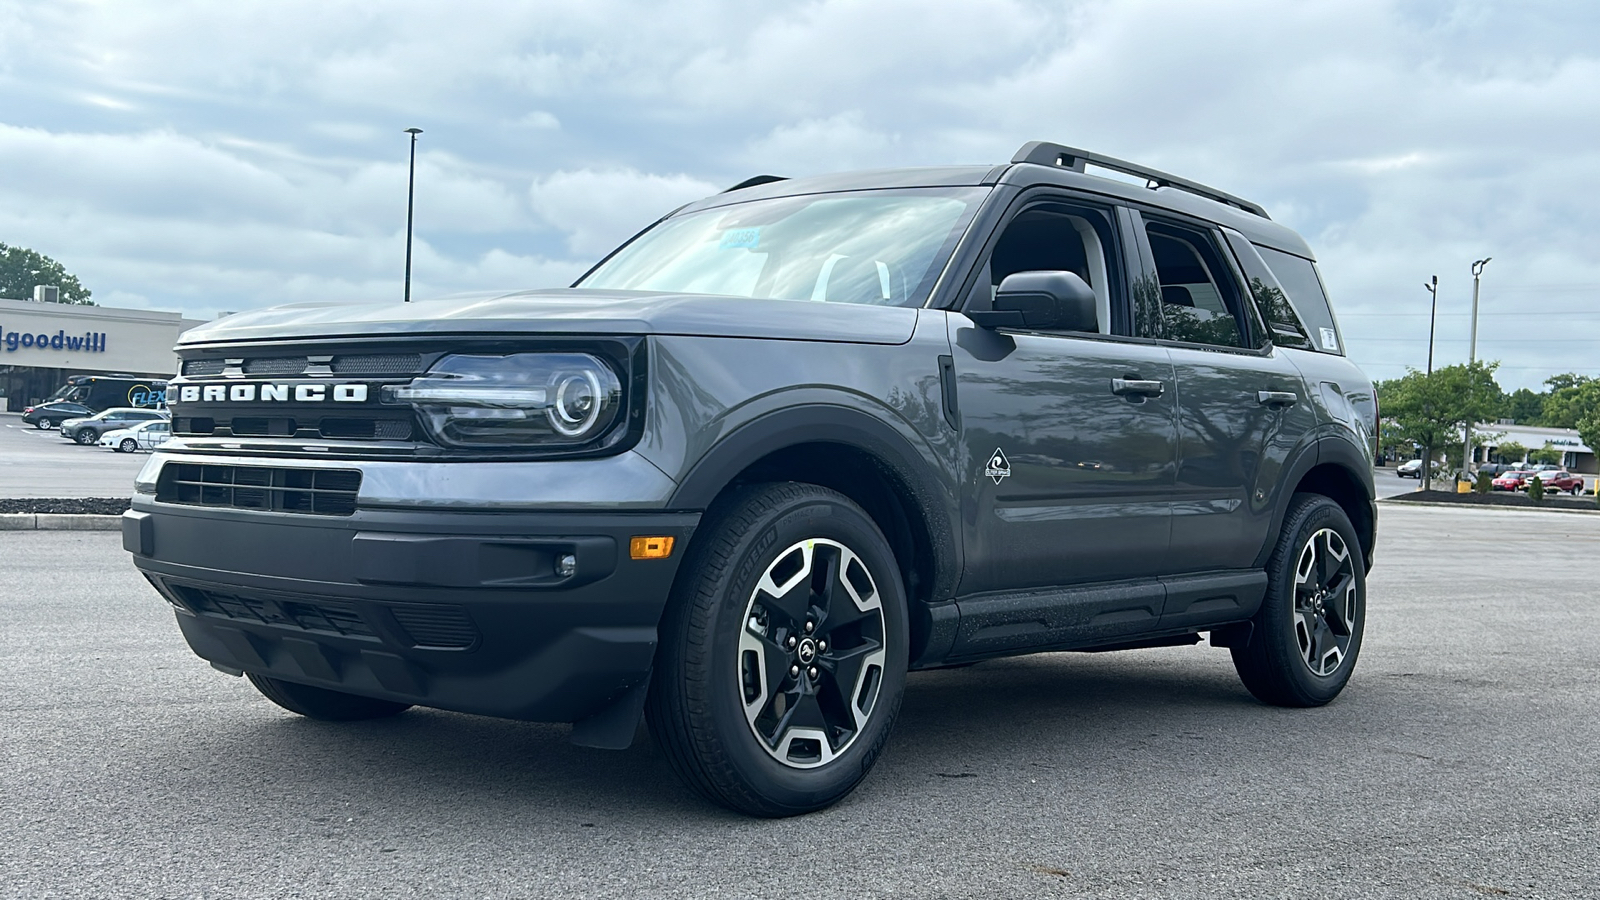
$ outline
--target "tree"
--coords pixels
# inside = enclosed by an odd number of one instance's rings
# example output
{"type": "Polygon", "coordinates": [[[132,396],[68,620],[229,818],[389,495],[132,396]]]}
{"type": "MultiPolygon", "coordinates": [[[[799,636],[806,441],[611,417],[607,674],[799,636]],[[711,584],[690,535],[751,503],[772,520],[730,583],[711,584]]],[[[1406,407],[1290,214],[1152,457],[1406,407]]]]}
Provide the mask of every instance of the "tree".
{"type": "Polygon", "coordinates": [[[1527,458],[1528,448],[1515,441],[1505,441],[1495,446],[1494,452],[1502,463],[1521,463],[1527,458]]]}
{"type": "Polygon", "coordinates": [[[1533,450],[1528,453],[1529,461],[1539,464],[1559,464],[1563,456],[1563,451],[1554,447],[1549,442],[1541,448],[1533,450]]]}
{"type": "Polygon", "coordinates": [[[1537,426],[1542,424],[1543,408],[1548,395],[1534,392],[1526,388],[1520,388],[1507,397],[1506,416],[1512,419],[1515,424],[1537,426]]]}
{"type": "Polygon", "coordinates": [[[90,299],[91,293],[56,260],[32,250],[0,243],[0,297],[15,299],[32,299],[34,286],[53,285],[59,287],[59,302],[69,304],[94,305],[90,299]]]}
{"type": "Polygon", "coordinates": [[[1576,375],[1557,375],[1545,382],[1552,385],[1552,390],[1544,405],[1542,424],[1547,427],[1576,428],[1580,421],[1600,414],[1600,381],[1576,375]]]}
{"type": "MultiPolygon", "coordinates": [[[[1499,362],[1476,362],[1439,368],[1430,375],[1410,368],[1404,377],[1378,383],[1380,409],[1391,422],[1384,437],[1405,440],[1424,447],[1430,459],[1436,458],[1436,451],[1461,444],[1465,425],[1495,418],[1503,404],[1503,395],[1493,376],[1499,362]]],[[[1423,466],[1424,488],[1431,489],[1431,468],[1423,466]]]]}

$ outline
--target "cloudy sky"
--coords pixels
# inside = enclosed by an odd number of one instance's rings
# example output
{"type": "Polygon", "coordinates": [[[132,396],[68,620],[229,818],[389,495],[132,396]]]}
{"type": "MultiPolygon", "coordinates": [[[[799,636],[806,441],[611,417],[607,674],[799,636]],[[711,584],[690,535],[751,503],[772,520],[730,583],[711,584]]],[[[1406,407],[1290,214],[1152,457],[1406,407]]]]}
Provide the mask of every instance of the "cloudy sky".
{"type": "Polygon", "coordinates": [[[1258,201],[1316,248],[1353,356],[1375,377],[1393,377],[1427,360],[1427,277],[1440,276],[1437,362],[1465,360],[1473,260],[1487,255],[1478,356],[1501,360],[1504,387],[1535,386],[1554,371],[1600,372],[1600,5],[1570,2],[1071,0],[824,0],[799,4],[742,0],[337,3],[332,0],[91,2],[0,0],[0,242],[33,248],[63,262],[104,304],[181,310],[194,317],[310,298],[398,299],[404,254],[406,127],[418,126],[416,294],[565,284],[604,251],[668,209],[758,173],[805,175],[849,168],[1005,161],[1027,139],[1050,139],[1150,164],[1258,201]]]}

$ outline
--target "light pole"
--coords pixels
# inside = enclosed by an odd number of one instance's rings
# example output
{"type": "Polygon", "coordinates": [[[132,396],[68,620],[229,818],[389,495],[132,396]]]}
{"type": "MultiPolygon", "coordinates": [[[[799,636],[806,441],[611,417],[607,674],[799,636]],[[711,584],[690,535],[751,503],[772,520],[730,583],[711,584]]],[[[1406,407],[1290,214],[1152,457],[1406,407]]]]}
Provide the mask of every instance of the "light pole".
{"type": "MultiPolygon", "coordinates": [[[[1437,301],[1437,275],[1433,275],[1430,282],[1425,282],[1424,286],[1430,293],[1431,297],[1430,322],[1430,332],[1427,367],[1427,375],[1431,378],[1434,350],[1437,301]]],[[[1431,440],[1425,449],[1424,465],[1420,480],[1422,490],[1431,490],[1431,475],[1432,449],[1431,440]]]]}
{"type": "MultiPolygon", "coordinates": [[[[1491,258],[1487,257],[1473,262],[1471,268],[1473,276],[1473,298],[1469,350],[1469,375],[1468,390],[1470,395],[1471,385],[1471,366],[1475,361],[1475,354],[1478,319],[1480,279],[1482,271],[1491,258]]],[[[1465,428],[1465,434],[1463,448],[1463,472],[1470,475],[1471,467],[1472,423],[1469,416],[1465,428]]]]}
{"type": "Polygon", "coordinates": [[[404,130],[410,137],[410,161],[408,181],[408,195],[405,268],[404,285],[404,302],[410,302],[414,189],[415,161],[415,148],[418,134],[422,133],[422,129],[413,127],[404,130]]]}

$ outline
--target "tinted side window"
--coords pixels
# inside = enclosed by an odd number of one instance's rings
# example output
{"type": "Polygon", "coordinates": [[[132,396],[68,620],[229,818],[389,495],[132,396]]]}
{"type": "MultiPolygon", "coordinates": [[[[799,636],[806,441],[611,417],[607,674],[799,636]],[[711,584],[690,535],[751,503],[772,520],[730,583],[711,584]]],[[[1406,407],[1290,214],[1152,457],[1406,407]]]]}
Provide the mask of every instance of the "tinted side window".
{"type": "Polygon", "coordinates": [[[1024,210],[1010,221],[995,244],[968,301],[968,309],[991,309],[995,291],[1007,275],[1027,271],[1071,271],[1080,276],[1095,292],[1099,334],[1113,333],[1113,308],[1121,304],[1121,282],[1115,275],[1121,272],[1111,217],[1102,210],[1065,204],[1045,203],[1024,210]]]}
{"type": "Polygon", "coordinates": [[[1157,222],[1149,222],[1146,229],[1158,276],[1162,311],[1167,338],[1172,340],[1231,347],[1248,347],[1242,305],[1229,270],[1209,237],[1201,232],[1157,222]]]}
{"type": "Polygon", "coordinates": [[[1289,302],[1286,294],[1276,277],[1261,258],[1256,249],[1241,235],[1225,231],[1225,236],[1248,280],[1250,292],[1259,318],[1264,319],[1272,342],[1279,346],[1300,349],[1314,349],[1308,331],[1289,302]]]}
{"type": "Polygon", "coordinates": [[[1309,329],[1310,338],[1317,349],[1327,352],[1343,354],[1342,342],[1318,274],[1312,261],[1268,247],[1257,245],[1257,249],[1284,289],[1292,306],[1309,329]]]}

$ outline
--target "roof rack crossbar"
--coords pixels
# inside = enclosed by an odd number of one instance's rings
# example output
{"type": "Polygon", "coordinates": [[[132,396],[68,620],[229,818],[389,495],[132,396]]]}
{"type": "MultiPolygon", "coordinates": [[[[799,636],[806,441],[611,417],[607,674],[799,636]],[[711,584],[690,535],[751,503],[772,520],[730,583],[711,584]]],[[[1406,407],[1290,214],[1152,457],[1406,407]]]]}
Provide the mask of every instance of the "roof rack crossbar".
{"type": "Polygon", "coordinates": [[[1263,207],[1226,192],[1154,169],[1104,155],[1043,141],[1032,141],[1023,145],[1012,158],[1012,163],[1027,163],[1066,168],[1082,173],[1089,164],[1113,171],[1147,180],[1150,188],[1171,187],[1229,205],[1263,218],[1270,219],[1263,207]]]}

